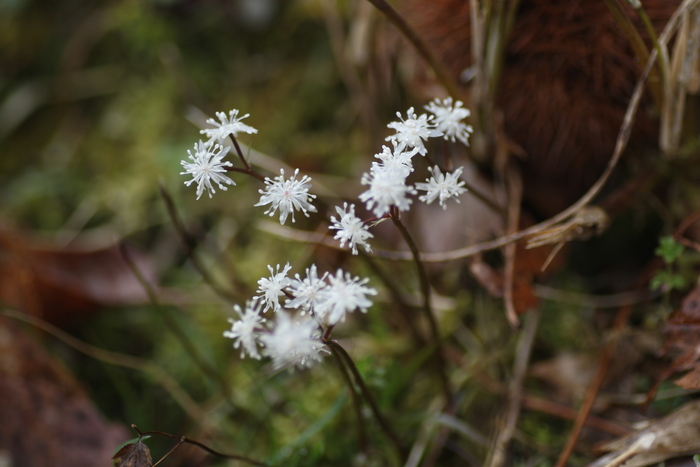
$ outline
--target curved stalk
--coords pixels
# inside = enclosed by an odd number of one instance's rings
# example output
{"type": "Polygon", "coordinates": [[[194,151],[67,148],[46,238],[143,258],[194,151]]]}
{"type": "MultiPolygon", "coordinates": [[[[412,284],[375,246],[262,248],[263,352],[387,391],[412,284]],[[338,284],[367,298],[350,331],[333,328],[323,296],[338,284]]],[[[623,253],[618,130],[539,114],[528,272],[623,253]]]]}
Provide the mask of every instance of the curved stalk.
{"type": "Polygon", "coordinates": [[[452,392],[449,386],[449,381],[446,372],[446,363],[443,357],[438,328],[431,305],[431,291],[428,276],[423,263],[420,257],[420,253],[417,245],[408,231],[399,218],[399,210],[392,206],[391,217],[392,221],[397,228],[408,245],[418,272],[419,281],[423,299],[423,309],[429,324],[431,337],[436,347],[435,353],[435,357],[441,382],[443,387],[443,392],[446,398],[446,402],[450,401],[452,397],[452,392]]]}

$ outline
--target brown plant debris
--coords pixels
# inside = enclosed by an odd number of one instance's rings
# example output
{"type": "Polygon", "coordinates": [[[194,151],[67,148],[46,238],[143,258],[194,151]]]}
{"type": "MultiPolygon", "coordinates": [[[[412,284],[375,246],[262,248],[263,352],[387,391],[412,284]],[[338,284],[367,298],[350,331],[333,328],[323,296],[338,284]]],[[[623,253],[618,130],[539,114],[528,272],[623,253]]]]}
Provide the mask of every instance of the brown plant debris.
{"type": "Polygon", "coordinates": [[[110,465],[109,459],[117,446],[127,438],[124,428],[104,420],[79,384],[69,372],[17,326],[4,316],[0,316],[0,450],[8,454],[11,465],[25,467],[105,467],[110,465]]]}
{"type": "Polygon", "coordinates": [[[129,443],[122,447],[112,458],[115,462],[115,467],[151,467],[153,463],[149,448],[140,439],[135,443],[129,443]]]}

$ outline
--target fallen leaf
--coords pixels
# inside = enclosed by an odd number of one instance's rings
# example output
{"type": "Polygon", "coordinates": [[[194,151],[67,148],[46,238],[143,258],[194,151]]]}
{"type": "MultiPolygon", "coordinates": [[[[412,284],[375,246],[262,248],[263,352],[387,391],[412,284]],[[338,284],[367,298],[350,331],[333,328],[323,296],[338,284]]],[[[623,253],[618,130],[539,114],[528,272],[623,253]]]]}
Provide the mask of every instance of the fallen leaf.
{"type": "Polygon", "coordinates": [[[681,307],[669,316],[664,330],[665,344],[661,355],[675,355],[675,358],[668,368],[661,375],[648,394],[648,401],[652,401],[661,382],[676,373],[681,371],[692,370],[684,376],[673,382],[686,389],[700,389],[700,285],[689,292],[682,302],[681,307]]]}
{"type": "Polygon", "coordinates": [[[129,443],[122,447],[112,458],[115,462],[115,467],[151,467],[153,464],[149,448],[140,439],[135,443],[129,443]]]}
{"type": "Polygon", "coordinates": [[[587,467],[615,467],[623,465],[627,467],[640,467],[655,464],[674,457],[693,454],[700,450],[700,400],[686,404],[667,416],[651,423],[647,428],[607,444],[602,449],[611,452],[592,463],[587,467]]]}
{"type": "Polygon", "coordinates": [[[31,467],[106,467],[112,464],[109,460],[116,447],[129,437],[124,427],[104,420],[84,390],[71,373],[9,319],[0,314],[0,451],[7,455],[12,466],[31,467]]]}
{"type": "MultiPolygon", "coordinates": [[[[118,244],[94,249],[78,242],[70,248],[65,248],[35,239],[32,235],[13,233],[0,229],[0,300],[8,306],[57,324],[73,321],[95,312],[99,307],[148,302],[148,297],[121,254],[118,244]]],[[[130,254],[141,271],[152,283],[155,276],[154,269],[144,255],[129,248],[130,254]]]]}

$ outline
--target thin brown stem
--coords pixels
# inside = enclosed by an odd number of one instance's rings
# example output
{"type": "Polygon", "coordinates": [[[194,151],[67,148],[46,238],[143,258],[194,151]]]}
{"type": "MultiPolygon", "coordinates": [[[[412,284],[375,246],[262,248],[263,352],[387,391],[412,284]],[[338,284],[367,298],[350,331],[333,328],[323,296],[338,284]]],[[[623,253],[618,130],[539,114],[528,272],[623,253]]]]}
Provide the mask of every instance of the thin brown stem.
{"type": "Polygon", "coordinates": [[[264,183],[265,181],[265,177],[250,168],[228,167],[226,167],[226,171],[230,172],[234,172],[241,173],[251,176],[264,183]]]}
{"type": "Polygon", "coordinates": [[[437,365],[437,369],[442,384],[443,392],[447,404],[451,400],[452,395],[447,374],[446,362],[443,355],[440,337],[438,328],[432,308],[431,297],[431,289],[428,276],[423,263],[420,257],[420,253],[417,245],[407,229],[401,221],[399,217],[399,210],[392,206],[392,221],[399,231],[405,241],[408,245],[413,257],[413,261],[416,266],[423,299],[423,311],[428,321],[432,340],[435,346],[435,357],[437,365]]]}
{"type": "Polygon", "coordinates": [[[506,449],[515,432],[516,424],[520,413],[523,397],[523,384],[539,321],[540,314],[538,310],[530,313],[525,317],[525,323],[516,350],[513,374],[508,391],[508,406],[503,427],[496,437],[489,461],[485,465],[489,467],[500,467],[504,465],[506,460],[506,449]]]}
{"type": "Polygon", "coordinates": [[[421,334],[416,325],[414,317],[416,311],[416,307],[410,303],[401,291],[396,283],[387,275],[370,255],[360,251],[360,256],[375,274],[383,283],[385,288],[389,291],[394,303],[398,306],[401,315],[404,321],[410,330],[416,344],[421,346],[425,345],[426,340],[421,334]]]}
{"type": "Polygon", "coordinates": [[[369,405],[372,412],[375,418],[384,432],[394,445],[400,460],[405,461],[407,453],[400,440],[390,425],[381,413],[375,400],[350,356],[344,348],[336,340],[328,340],[324,343],[336,351],[342,358],[343,362],[350,371],[354,378],[356,384],[365,399],[369,405]]]}
{"type": "Polygon", "coordinates": [[[157,295],[153,288],[143,275],[136,264],[131,257],[123,242],[120,245],[120,251],[124,259],[134,275],[146,292],[152,305],[166,325],[179,341],[190,357],[205,375],[210,378],[218,384],[224,398],[232,408],[238,409],[231,398],[228,384],[215,368],[204,359],[195,345],[176,321],[161,305],[157,295]]]}
{"type": "Polygon", "coordinates": [[[184,443],[184,440],[180,439],[177,444],[170,449],[165,455],[161,457],[161,459],[154,463],[151,467],[155,467],[159,465],[161,463],[168,457],[184,443]]]}
{"type": "Polygon", "coordinates": [[[252,172],[251,166],[244,156],[240,146],[235,135],[231,133],[229,136],[233,142],[235,148],[238,156],[241,161],[248,172],[252,172]]]}
{"type": "Polygon", "coordinates": [[[162,183],[159,186],[159,192],[165,204],[170,219],[179,237],[187,255],[191,262],[207,284],[219,295],[229,300],[235,300],[238,298],[235,293],[222,287],[216,282],[195,253],[196,242],[193,236],[187,230],[178,214],[172,198],[162,183]]]}
{"type": "Polygon", "coordinates": [[[355,415],[357,419],[359,445],[360,451],[364,453],[368,453],[368,441],[366,432],[364,428],[364,421],[362,415],[361,402],[347,368],[343,361],[341,356],[335,347],[330,346],[331,351],[337,363],[338,368],[351,394],[355,415]]]}
{"type": "MultiPolygon", "coordinates": [[[[185,443],[193,445],[216,457],[241,461],[256,466],[267,467],[267,464],[247,458],[247,457],[236,455],[223,454],[197,441],[189,439],[183,436],[178,436],[159,431],[148,431],[142,432],[136,427],[138,426],[132,424],[131,427],[138,432],[139,436],[142,437],[148,435],[160,435],[178,440],[178,445],[176,448],[181,444],[185,443]]],[[[175,449],[172,449],[166,456],[170,454],[175,449]]]]}
{"type": "Polygon", "coordinates": [[[445,88],[448,93],[456,100],[463,100],[461,91],[456,81],[451,75],[443,63],[433,52],[425,41],[398,11],[385,0],[367,0],[385,15],[387,19],[399,29],[399,30],[414,47],[418,53],[429,65],[433,70],[438,80],[445,88]]]}

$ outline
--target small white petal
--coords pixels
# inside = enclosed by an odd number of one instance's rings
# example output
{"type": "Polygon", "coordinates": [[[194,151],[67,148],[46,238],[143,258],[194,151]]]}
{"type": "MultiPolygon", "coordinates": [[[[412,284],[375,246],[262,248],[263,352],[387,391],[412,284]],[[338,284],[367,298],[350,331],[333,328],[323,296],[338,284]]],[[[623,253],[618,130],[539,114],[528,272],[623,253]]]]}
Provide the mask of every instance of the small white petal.
{"type": "Polygon", "coordinates": [[[322,352],[328,352],[323,348],[325,344],[320,340],[321,334],[319,326],[315,319],[311,318],[294,321],[285,311],[281,311],[275,316],[277,317],[275,325],[271,332],[260,334],[259,339],[264,346],[263,354],[273,359],[273,366],[277,369],[287,366],[306,368],[310,367],[322,359],[322,352]]]}
{"type": "Polygon", "coordinates": [[[226,191],[227,187],[223,184],[231,185],[235,185],[234,181],[225,175],[227,166],[233,166],[229,161],[222,161],[223,157],[229,152],[230,147],[222,147],[217,144],[212,146],[208,146],[200,140],[194,147],[194,155],[188,150],[189,158],[194,162],[180,161],[186,171],[179,174],[184,175],[192,175],[194,179],[183,182],[189,187],[195,181],[197,184],[197,199],[199,199],[206,188],[210,198],[215,191],[212,182],[216,183],[222,191],[226,191]]]}
{"type": "Polygon", "coordinates": [[[341,216],[339,220],[332,216],[330,220],[333,224],[329,228],[337,231],[334,238],[339,239],[341,248],[348,243],[354,255],[358,255],[357,245],[363,246],[367,252],[371,252],[371,248],[366,240],[373,237],[364,222],[355,215],[355,205],[351,204],[349,210],[346,202],[342,208],[336,206],[336,211],[341,216]]]}
{"type": "Polygon", "coordinates": [[[321,318],[325,317],[328,324],[332,325],[345,320],[346,313],[358,309],[365,314],[367,309],[372,306],[372,302],[366,295],[376,295],[378,290],[365,286],[369,279],[360,279],[358,276],[353,278],[351,274],[338,269],[336,276],[328,275],[329,286],[323,292],[324,298],[322,304],[316,311],[317,316],[321,318]]]}
{"type": "Polygon", "coordinates": [[[445,200],[454,197],[456,202],[460,203],[458,196],[467,191],[464,187],[465,181],[460,181],[459,178],[463,171],[463,167],[459,167],[452,173],[442,174],[438,166],[433,168],[429,168],[432,175],[425,183],[416,183],[416,189],[428,192],[426,194],[419,197],[419,200],[426,202],[428,204],[432,203],[435,199],[439,199],[439,204],[446,210],[445,200]]]}
{"type": "Polygon", "coordinates": [[[215,126],[215,128],[201,130],[200,133],[206,135],[209,139],[207,145],[217,142],[222,145],[227,137],[232,134],[236,138],[239,132],[244,132],[250,134],[257,133],[257,129],[254,128],[240,122],[242,119],[247,118],[249,114],[239,117],[237,116],[239,112],[236,108],[229,112],[229,117],[223,112],[217,112],[216,115],[222,123],[220,123],[211,118],[206,121],[209,124],[215,126]]]}
{"type": "Polygon", "coordinates": [[[246,352],[251,358],[260,359],[261,357],[257,350],[256,339],[256,334],[267,320],[260,316],[261,303],[255,300],[246,303],[246,307],[244,313],[239,305],[234,305],[234,310],[240,316],[241,320],[235,320],[230,317],[228,321],[233,325],[230,331],[224,331],[223,336],[234,340],[233,348],[241,348],[241,359],[245,356],[246,352]]]}
{"type": "Polygon", "coordinates": [[[317,273],[317,267],[313,263],[311,267],[306,269],[306,278],[302,280],[297,273],[296,278],[290,281],[289,286],[289,292],[295,297],[284,304],[289,308],[301,309],[301,316],[308,312],[313,312],[315,308],[320,302],[322,296],[321,292],[328,286],[324,281],[327,275],[327,272],[319,279],[317,273]]]}
{"type": "Polygon", "coordinates": [[[368,190],[359,195],[359,199],[366,203],[367,210],[372,210],[377,217],[380,217],[387,213],[392,205],[396,206],[399,210],[404,211],[408,210],[412,201],[407,195],[416,193],[415,189],[411,186],[406,184],[406,175],[404,170],[375,166],[367,173],[363,174],[361,180],[361,184],[370,186],[368,190]]]}
{"type": "Polygon", "coordinates": [[[276,265],[276,271],[269,265],[267,266],[271,276],[268,278],[261,278],[258,282],[258,286],[257,293],[261,294],[260,298],[266,303],[265,310],[271,309],[276,313],[280,308],[279,297],[284,295],[284,288],[290,284],[290,280],[287,276],[287,274],[291,268],[291,266],[288,262],[280,273],[280,264],[276,265]]]}
{"type": "Polygon", "coordinates": [[[280,175],[273,180],[268,177],[265,178],[266,190],[259,190],[261,197],[259,202],[255,206],[271,205],[264,213],[273,216],[278,208],[280,213],[280,223],[284,224],[290,212],[292,216],[292,222],[295,222],[294,214],[294,210],[301,210],[307,218],[309,212],[317,212],[316,208],[310,203],[316,196],[308,193],[310,186],[311,177],[304,175],[301,180],[295,180],[300,170],[296,169],[293,176],[287,180],[284,179],[284,170],[280,168],[280,175]]]}
{"type": "Polygon", "coordinates": [[[425,113],[417,117],[412,106],[407,112],[407,118],[404,120],[400,113],[396,112],[400,120],[399,122],[391,122],[386,126],[397,131],[397,133],[386,138],[387,141],[393,141],[397,142],[400,149],[408,147],[417,148],[419,154],[424,156],[427,152],[423,141],[431,137],[443,136],[441,132],[435,129],[434,123],[432,122],[433,116],[428,117],[425,113]]]}
{"type": "Polygon", "coordinates": [[[455,143],[455,138],[459,139],[462,143],[468,146],[469,142],[468,140],[470,133],[473,133],[473,127],[462,122],[463,119],[469,117],[470,113],[469,109],[464,108],[462,101],[456,101],[454,105],[451,96],[441,102],[437,98],[424,108],[434,114],[434,121],[436,125],[436,129],[444,134],[444,139],[449,139],[455,143]]]}

